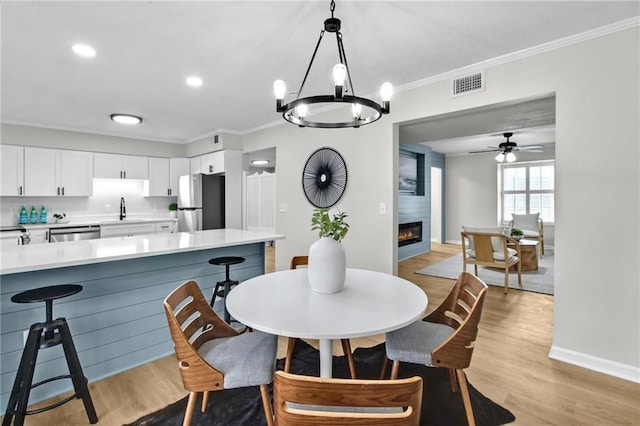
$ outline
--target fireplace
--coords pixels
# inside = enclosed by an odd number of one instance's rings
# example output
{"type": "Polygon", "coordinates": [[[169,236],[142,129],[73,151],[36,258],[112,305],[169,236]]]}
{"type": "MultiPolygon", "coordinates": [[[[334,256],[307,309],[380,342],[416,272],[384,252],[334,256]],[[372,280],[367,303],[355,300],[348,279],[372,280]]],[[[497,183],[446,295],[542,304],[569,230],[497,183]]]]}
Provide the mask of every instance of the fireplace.
{"type": "Polygon", "coordinates": [[[420,220],[419,222],[415,222],[399,224],[398,241],[398,245],[399,247],[420,242],[422,241],[422,223],[420,220]]]}

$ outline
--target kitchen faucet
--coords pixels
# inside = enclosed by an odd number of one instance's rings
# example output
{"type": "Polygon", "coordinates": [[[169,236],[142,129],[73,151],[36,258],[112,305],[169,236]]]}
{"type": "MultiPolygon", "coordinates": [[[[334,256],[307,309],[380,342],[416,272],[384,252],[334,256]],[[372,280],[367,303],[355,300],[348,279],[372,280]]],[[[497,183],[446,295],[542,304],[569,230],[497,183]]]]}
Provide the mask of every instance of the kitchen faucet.
{"type": "Polygon", "coordinates": [[[120,220],[122,220],[126,217],[126,213],[125,202],[124,197],[121,197],[120,204],[120,220]]]}

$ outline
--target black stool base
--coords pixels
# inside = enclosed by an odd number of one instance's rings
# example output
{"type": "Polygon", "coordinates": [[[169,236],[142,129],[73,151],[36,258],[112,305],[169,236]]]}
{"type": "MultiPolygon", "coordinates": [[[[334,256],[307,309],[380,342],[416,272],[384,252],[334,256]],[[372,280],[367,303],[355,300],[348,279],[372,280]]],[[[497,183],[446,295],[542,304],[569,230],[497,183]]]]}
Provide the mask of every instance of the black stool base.
{"type": "Polygon", "coordinates": [[[25,416],[44,412],[57,407],[76,398],[82,399],[90,424],[98,423],[98,418],[87,385],[87,380],[83,373],[81,365],[65,318],[59,318],[54,321],[33,324],[30,328],[27,339],[2,425],[10,426],[13,419],[16,426],[23,425],[25,416]],[[60,343],[62,344],[70,374],[55,377],[32,384],[39,348],[49,347],[60,343]],[[27,410],[28,402],[31,389],[49,382],[67,378],[71,378],[75,392],[72,396],[52,405],[31,411],[27,410]]]}

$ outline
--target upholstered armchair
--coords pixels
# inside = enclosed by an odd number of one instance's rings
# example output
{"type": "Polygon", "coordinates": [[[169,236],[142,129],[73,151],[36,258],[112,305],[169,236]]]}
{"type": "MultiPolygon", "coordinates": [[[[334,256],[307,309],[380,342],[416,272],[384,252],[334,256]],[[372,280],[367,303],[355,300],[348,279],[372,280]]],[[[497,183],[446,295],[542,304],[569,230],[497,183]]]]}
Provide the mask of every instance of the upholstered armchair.
{"type": "Polygon", "coordinates": [[[538,246],[540,258],[544,256],[544,246],[543,223],[542,219],[540,217],[540,213],[534,213],[530,214],[512,214],[512,220],[510,223],[511,228],[515,227],[520,229],[524,232],[523,238],[528,239],[535,239],[539,242],[538,246]]]}

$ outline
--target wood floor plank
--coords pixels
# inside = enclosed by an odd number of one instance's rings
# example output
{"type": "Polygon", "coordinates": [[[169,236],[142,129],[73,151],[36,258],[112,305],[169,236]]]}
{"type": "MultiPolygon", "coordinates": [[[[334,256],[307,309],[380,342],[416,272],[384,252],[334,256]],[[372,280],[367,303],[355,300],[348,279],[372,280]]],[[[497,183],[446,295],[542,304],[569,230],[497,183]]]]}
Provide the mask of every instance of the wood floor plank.
{"type": "MultiPolygon", "coordinates": [[[[505,295],[500,287],[490,286],[481,321],[479,335],[471,366],[467,371],[468,380],[486,396],[512,411],[518,425],[640,425],[640,385],[568,364],[549,359],[548,354],[553,339],[553,296],[514,290],[505,295]]],[[[174,356],[167,357],[92,384],[90,388],[101,425],[120,425],[161,408],[186,395],[182,385],[174,356]]],[[[421,287],[429,296],[429,311],[433,309],[446,297],[453,285],[453,280],[414,274],[418,270],[459,253],[460,246],[447,244],[432,244],[432,252],[403,261],[399,265],[399,275],[421,287]]],[[[77,400],[49,412],[27,418],[26,425],[88,425],[81,401],[77,400]]],[[[352,340],[352,347],[369,347],[383,341],[383,335],[352,340]]],[[[274,247],[267,249],[267,271],[272,271],[274,263],[274,247]]],[[[283,358],[286,348],[286,339],[279,338],[278,356],[283,358]]],[[[342,354],[338,341],[334,347],[334,354],[342,354]]]]}

